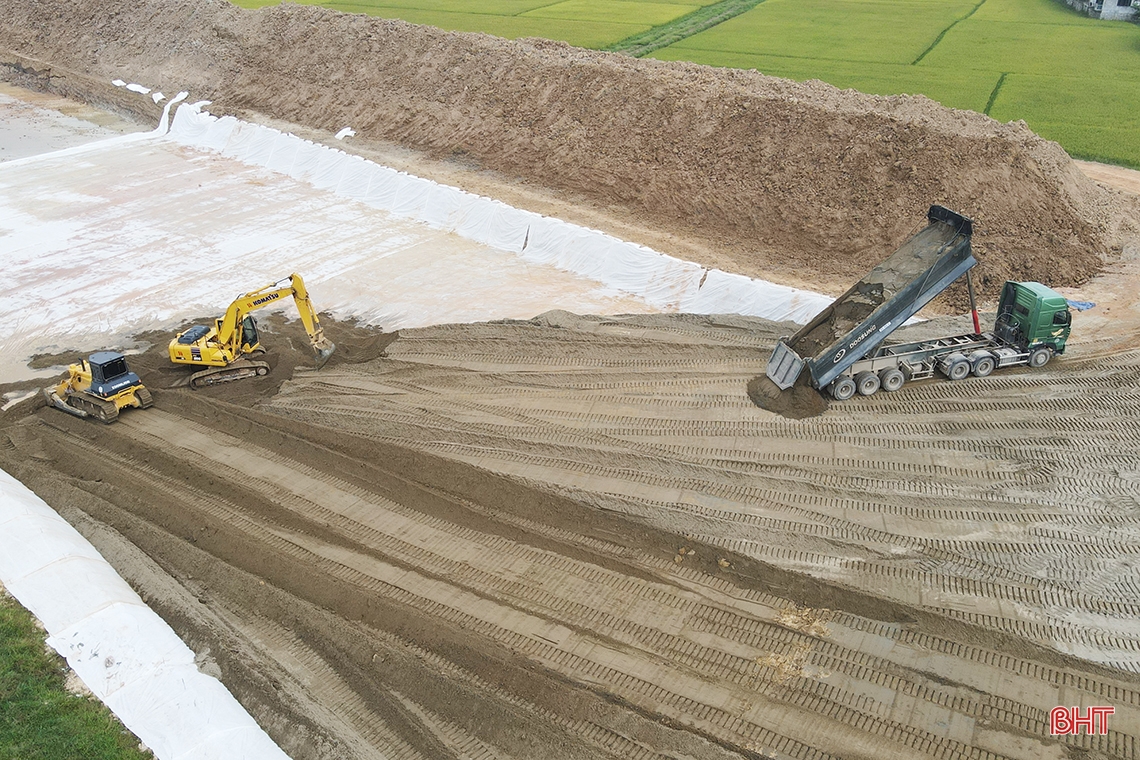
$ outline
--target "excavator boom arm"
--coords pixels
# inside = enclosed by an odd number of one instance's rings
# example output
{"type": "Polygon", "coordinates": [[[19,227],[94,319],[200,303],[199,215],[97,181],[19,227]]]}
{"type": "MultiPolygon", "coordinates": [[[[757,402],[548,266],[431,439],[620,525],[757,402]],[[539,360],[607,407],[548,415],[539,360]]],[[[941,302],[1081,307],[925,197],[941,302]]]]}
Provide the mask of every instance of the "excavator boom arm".
{"type": "Polygon", "coordinates": [[[277,281],[257,290],[244,294],[231,303],[222,319],[218,321],[217,334],[219,342],[231,348],[235,354],[240,353],[241,325],[246,315],[261,308],[272,305],[285,296],[292,296],[317,358],[320,367],[336,347],[324,337],[316,311],[309,297],[302,278],[299,274],[293,273],[287,278],[289,286],[282,285],[286,280],[277,281]]]}

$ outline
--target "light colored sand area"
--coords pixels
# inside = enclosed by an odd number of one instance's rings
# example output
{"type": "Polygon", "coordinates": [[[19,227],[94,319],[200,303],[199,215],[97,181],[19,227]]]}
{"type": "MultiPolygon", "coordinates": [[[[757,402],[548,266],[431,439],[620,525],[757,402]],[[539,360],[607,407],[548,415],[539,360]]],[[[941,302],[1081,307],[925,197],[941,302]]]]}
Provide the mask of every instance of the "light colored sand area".
{"type": "Polygon", "coordinates": [[[0,162],[23,158],[75,146],[129,132],[146,131],[144,127],[107,112],[67,99],[30,91],[0,82],[0,162]]]}
{"type": "Polygon", "coordinates": [[[1102,184],[1112,188],[1140,195],[1140,171],[1102,163],[1079,160],[1075,162],[1079,169],[1088,177],[1102,184]]]}
{"type": "Polygon", "coordinates": [[[172,329],[190,319],[221,312],[234,297],[296,272],[304,274],[318,309],[392,329],[442,323],[530,317],[554,307],[590,313],[638,313],[650,310],[642,300],[550,266],[527,263],[516,257],[315,189],[284,176],[158,139],[95,148],[78,155],[59,155],[0,166],[0,234],[7,239],[0,258],[7,275],[0,289],[1,382],[28,376],[22,361],[36,352],[91,349],[121,344],[132,334],[149,329],[172,329]]]}

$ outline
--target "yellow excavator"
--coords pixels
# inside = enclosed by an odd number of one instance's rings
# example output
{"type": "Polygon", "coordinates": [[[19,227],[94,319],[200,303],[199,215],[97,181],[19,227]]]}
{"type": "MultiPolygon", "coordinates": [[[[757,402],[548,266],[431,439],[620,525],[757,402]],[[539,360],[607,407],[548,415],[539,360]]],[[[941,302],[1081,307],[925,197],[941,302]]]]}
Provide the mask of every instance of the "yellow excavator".
{"type": "Polygon", "coordinates": [[[279,299],[291,295],[295,303],[315,354],[317,369],[325,364],[335,349],[335,344],[325,338],[319,320],[300,275],[294,272],[289,277],[238,297],[212,327],[197,325],[177,334],[169,343],[169,356],[175,364],[199,365],[207,368],[190,375],[189,384],[194,388],[267,374],[270,368],[269,364],[250,357],[265,352],[260,343],[257,327],[251,313],[261,308],[275,304],[279,299]]]}
{"type": "Polygon", "coordinates": [[[118,417],[120,410],[126,407],[149,408],[152,404],[152,397],[137,375],[129,369],[125,356],[114,351],[99,351],[69,366],[68,376],[57,384],[43,389],[43,394],[50,405],[75,416],[96,418],[105,424],[113,423],[118,417]]]}

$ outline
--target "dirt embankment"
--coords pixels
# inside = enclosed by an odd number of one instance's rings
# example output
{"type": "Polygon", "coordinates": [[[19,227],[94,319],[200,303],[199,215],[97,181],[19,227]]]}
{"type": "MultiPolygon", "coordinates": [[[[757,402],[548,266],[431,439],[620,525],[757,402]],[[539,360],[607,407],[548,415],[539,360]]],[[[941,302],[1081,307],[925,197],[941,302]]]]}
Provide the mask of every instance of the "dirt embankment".
{"type": "Polygon", "coordinates": [[[568,194],[691,240],[700,239],[720,253],[717,263],[754,275],[787,273],[820,283],[850,282],[921,225],[927,204],[939,202],[976,219],[982,294],[993,295],[1005,277],[1043,280],[1056,285],[1077,285],[1113,254],[1126,200],[1087,179],[1060,148],[1033,135],[1023,124],[1002,125],[979,114],[946,109],[924,98],[867,96],[816,82],[801,84],[749,72],[635,59],[536,40],[510,41],[307,7],[281,6],[246,12],[220,0],[79,0],[70,3],[4,0],[0,50],[10,64],[5,75],[29,85],[71,87],[84,75],[99,83],[120,76],[214,100],[215,111],[256,114],[329,131],[352,124],[362,140],[390,141],[568,194]]]}

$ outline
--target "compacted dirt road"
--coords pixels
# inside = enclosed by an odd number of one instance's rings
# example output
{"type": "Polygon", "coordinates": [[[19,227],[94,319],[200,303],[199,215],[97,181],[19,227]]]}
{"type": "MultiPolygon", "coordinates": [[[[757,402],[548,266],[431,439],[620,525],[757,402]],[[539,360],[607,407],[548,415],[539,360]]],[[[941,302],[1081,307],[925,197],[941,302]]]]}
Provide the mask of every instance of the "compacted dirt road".
{"type": "Polygon", "coordinates": [[[1140,743],[1140,630],[1137,626],[1140,353],[1087,344],[1040,371],[1008,371],[961,384],[934,381],[838,406],[797,422],[754,407],[744,390],[782,326],[755,320],[680,316],[587,318],[556,312],[529,321],[427,328],[392,336],[329,323],[340,351],[324,370],[309,371],[298,326],[272,322],[271,376],[198,392],[187,391],[158,348],[132,359],[155,393],[156,405],[105,427],[25,403],[4,413],[0,463],[80,527],[295,758],[565,758],[1000,758],[1138,757],[1140,743]],[[1049,737],[1048,712],[1056,705],[1114,706],[1106,736],[1049,737]]]}

